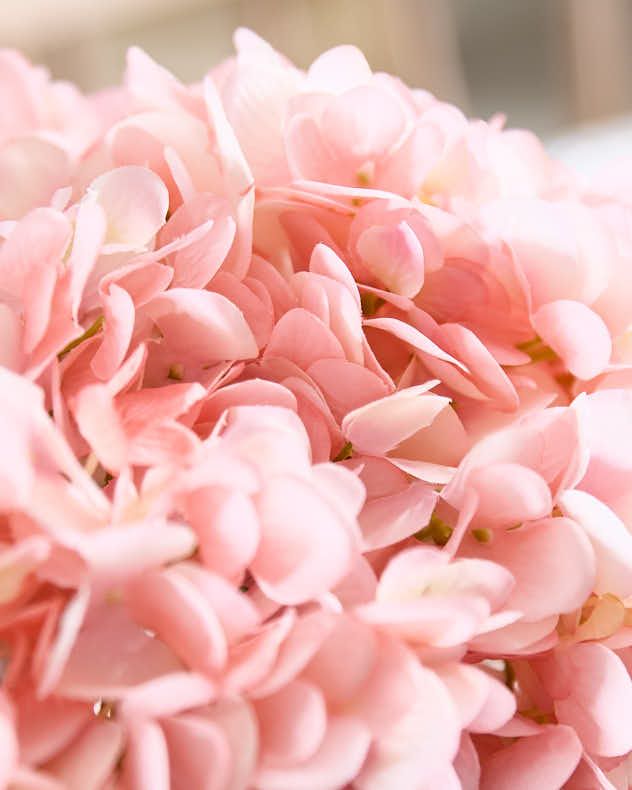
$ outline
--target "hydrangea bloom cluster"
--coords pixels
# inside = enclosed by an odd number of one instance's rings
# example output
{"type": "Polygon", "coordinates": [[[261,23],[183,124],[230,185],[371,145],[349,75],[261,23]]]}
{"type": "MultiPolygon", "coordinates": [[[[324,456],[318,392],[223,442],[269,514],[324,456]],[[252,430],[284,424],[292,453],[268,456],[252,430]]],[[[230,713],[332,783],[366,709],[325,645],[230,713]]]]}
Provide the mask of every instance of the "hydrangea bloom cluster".
{"type": "Polygon", "coordinates": [[[457,109],[386,74],[373,73],[358,49],[338,46],[301,72],[249,30],[235,34],[236,54],[194,85],[184,85],[137,48],[130,51],[123,86],[91,97],[56,81],[14,52],[0,53],[0,435],[0,787],[15,790],[581,790],[628,790],[632,773],[632,335],[632,174],[623,166],[587,184],[552,160],[530,132],[503,130],[503,118],[470,122],[457,109]]]}

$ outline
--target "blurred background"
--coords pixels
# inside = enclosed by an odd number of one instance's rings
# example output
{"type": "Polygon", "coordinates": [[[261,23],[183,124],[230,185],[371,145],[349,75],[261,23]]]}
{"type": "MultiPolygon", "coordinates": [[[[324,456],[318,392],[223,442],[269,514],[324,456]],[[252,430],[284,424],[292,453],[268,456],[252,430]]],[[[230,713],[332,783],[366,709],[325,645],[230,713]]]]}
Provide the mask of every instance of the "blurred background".
{"type": "Polygon", "coordinates": [[[252,28],[304,68],[323,50],[341,43],[354,43],[364,51],[373,69],[396,73],[412,86],[427,88],[441,98],[456,103],[470,115],[485,118],[501,109],[508,117],[508,125],[529,127],[546,139],[553,152],[586,169],[631,148],[632,129],[632,0],[108,0],[102,3],[86,0],[0,0],[0,45],[19,48],[35,61],[46,65],[56,79],[70,79],[89,92],[121,80],[126,47],[136,43],[185,81],[198,80],[210,66],[232,53],[231,32],[240,24],[252,28]],[[594,141],[599,139],[601,148],[595,153],[594,141]]]}

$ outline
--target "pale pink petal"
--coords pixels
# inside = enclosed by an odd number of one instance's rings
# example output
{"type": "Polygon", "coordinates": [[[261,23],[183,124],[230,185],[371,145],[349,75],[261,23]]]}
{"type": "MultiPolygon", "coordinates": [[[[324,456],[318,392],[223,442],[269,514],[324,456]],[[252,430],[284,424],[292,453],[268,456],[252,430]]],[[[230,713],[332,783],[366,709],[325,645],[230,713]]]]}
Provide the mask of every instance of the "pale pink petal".
{"type": "Polygon", "coordinates": [[[263,357],[276,356],[283,357],[293,362],[305,370],[315,361],[325,358],[345,358],[344,351],[340,342],[329,328],[313,314],[302,308],[297,308],[289,311],[279,320],[273,330],[263,357]]]}
{"type": "Polygon", "coordinates": [[[316,686],[296,679],[274,694],[260,699],[255,703],[255,710],[260,726],[263,765],[285,765],[305,761],[315,754],[325,736],[327,717],[323,695],[316,686]]]}
{"type": "Polygon", "coordinates": [[[2,193],[0,197],[0,219],[18,219],[37,206],[47,205],[58,187],[68,184],[71,178],[71,166],[67,152],[54,142],[34,136],[22,136],[12,139],[4,140],[0,146],[0,180],[3,185],[2,193]]]}
{"type": "Polygon", "coordinates": [[[593,378],[603,371],[610,359],[612,348],[610,333],[600,316],[580,302],[568,300],[558,300],[544,305],[532,316],[532,325],[543,341],[559,355],[570,372],[580,379],[587,380],[593,378]]]}
{"type": "Polygon", "coordinates": [[[470,723],[467,729],[471,732],[494,732],[507,723],[516,713],[516,699],[514,693],[504,684],[492,677],[488,677],[488,692],[486,701],[476,716],[470,723]]]}
{"type": "Polygon", "coordinates": [[[469,483],[478,495],[479,499],[476,517],[485,526],[491,528],[510,527],[522,522],[545,518],[552,511],[552,502],[550,490],[540,475],[528,467],[510,463],[504,464],[499,463],[478,468],[469,477],[469,483]]]}
{"type": "Polygon", "coordinates": [[[466,732],[462,732],[459,750],[453,762],[454,768],[461,783],[461,790],[479,790],[480,774],[480,765],[478,755],[470,737],[466,732]]]}
{"type": "Polygon", "coordinates": [[[109,379],[124,360],[131,340],[134,326],[135,314],[134,304],[127,291],[111,283],[107,293],[103,295],[104,318],[105,328],[102,342],[92,359],[91,366],[93,371],[97,377],[103,380],[109,379]]]}
{"type": "Polygon", "coordinates": [[[262,536],[258,551],[251,565],[251,569],[259,584],[269,597],[286,604],[300,603],[328,590],[344,577],[350,566],[352,538],[339,514],[307,483],[297,478],[279,476],[270,481],[258,499],[257,507],[261,522],[262,536]],[[284,550],[280,555],[278,545],[284,545],[284,550]]]}
{"type": "Polygon", "coordinates": [[[376,790],[387,787],[415,790],[449,765],[458,750],[460,727],[458,713],[444,684],[431,670],[424,668],[405,648],[392,646],[385,654],[382,665],[377,667],[369,687],[361,697],[360,706],[372,708],[372,718],[381,719],[380,729],[367,760],[354,784],[361,790],[376,790]]]}
{"type": "Polygon", "coordinates": [[[574,490],[564,492],[559,503],[564,515],[575,520],[586,533],[592,545],[596,561],[596,576],[594,590],[597,594],[611,593],[622,599],[632,595],[632,537],[624,524],[608,507],[595,497],[583,491],[574,490]]]}
{"type": "Polygon", "coordinates": [[[226,257],[234,240],[236,228],[234,220],[227,211],[227,202],[210,195],[201,194],[196,196],[177,209],[160,232],[159,239],[161,246],[169,243],[198,227],[211,217],[212,225],[200,239],[180,250],[173,252],[167,260],[174,270],[173,287],[204,288],[219,269],[226,257]]]}
{"type": "MultiPolygon", "coordinates": [[[[302,615],[294,621],[279,648],[274,666],[262,682],[257,684],[255,688],[250,692],[254,699],[277,692],[294,679],[302,672],[316,654],[331,633],[336,621],[336,616],[331,612],[320,608],[302,615]]],[[[326,696],[327,690],[326,684],[321,683],[321,678],[316,671],[315,681],[326,696]]],[[[305,676],[310,679],[309,670],[305,676]]]]}
{"type": "Polygon", "coordinates": [[[375,632],[369,627],[350,617],[344,615],[337,618],[334,626],[304,671],[303,676],[316,684],[321,690],[329,703],[343,705],[361,691],[363,684],[367,681],[376,661],[378,649],[378,642],[375,632]]]}
{"type": "Polygon", "coordinates": [[[421,481],[415,481],[408,485],[405,490],[370,499],[366,504],[359,517],[359,522],[367,549],[376,549],[395,544],[418,531],[428,524],[437,500],[437,494],[431,486],[421,481]]]}
{"type": "Polygon", "coordinates": [[[260,287],[259,283],[249,279],[240,282],[234,275],[224,271],[219,271],[214,278],[211,287],[214,292],[224,295],[228,299],[241,311],[256,340],[258,347],[261,348],[267,344],[274,324],[274,310],[271,298],[265,289],[260,287]]]}
{"type": "Polygon", "coordinates": [[[123,772],[125,779],[125,786],[132,790],[141,790],[148,786],[156,790],[170,790],[169,759],[165,737],[159,725],[152,721],[139,721],[128,728],[126,752],[123,764],[123,772]]]}
{"type": "Polygon", "coordinates": [[[100,790],[114,769],[123,751],[124,735],[122,725],[113,721],[99,721],[90,725],[69,748],[49,762],[47,769],[53,776],[59,779],[67,790],[100,790]]]}
{"type": "Polygon", "coordinates": [[[341,259],[329,246],[319,243],[314,248],[311,255],[309,268],[310,272],[322,275],[335,280],[344,285],[353,297],[359,311],[360,308],[360,297],[357,286],[350,271],[341,259]]]}
{"type": "Polygon", "coordinates": [[[72,304],[72,316],[75,322],[78,318],[81,300],[91,272],[95,264],[106,235],[107,219],[102,206],[93,199],[88,198],[82,201],[77,212],[72,248],[68,263],[71,274],[70,288],[72,304]]]}
{"type": "Polygon", "coordinates": [[[248,635],[259,625],[261,619],[257,609],[248,597],[243,595],[234,585],[227,581],[224,577],[207,570],[197,563],[184,561],[174,566],[174,571],[192,583],[202,593],[205,600],[215,613],[220,621],[227,639],[232,642],[248,635]]]}
{"type": "Polygon", "coordinates": [[[164,334],[175,363],[193,360],[209,364],[223,360],[245,359],[257,356],[257,344],[241,312],[227,299],[219,294],[203,290],[176,288],[156,297],[147,307],[148,313],[164,334]]]}
{"type": "Polygon", "coordinates": [[[85,616],[89,601],[89,591],[87,587],[78,590],[66,606],[60,616],[57,625],[57,632],[48,652],[42,661],[37,691],[40,698],[44,698],[54,690],[60,680],[85,616]]]}
{"type": "Polygon", "coordinates": [[[497,402],[500,409],[512,411],[518,408],[519,402],[515,388],[506,374],[479,338],[470,330],[460,324],[446,323],[441,326],[436,338],[448,352],[452,354],[468,367],[472,374],[473,382],[480,391],[497,402]]]}
{"type": "Polygon", "coordinates": [[[595,557],[587,537],[575,522],[566,518],[547,518],[494,536],[488,545],[468,538],[468,551],[476,542],[480,548],[475,555],[493,560],[508,569],[516,580],[516,585],[507,602],[508,608],[523,612],[527,620],[534,621],[556,614],[570,612],[581,606],[592,592],[595,576],[595,557]],[[542,578],[547,578],[547,585],[543,589],[542,578]]]}
{"type": "Polygon", "coordinates": [[[397,225],[389,227],[373,226],[362,233],[357,244],[357,250],[365,266],[387,289],[407,297],[414,297],[423,285],[424,271],[424,261],[423,250],[417,237],[406,222],[401,222],[397,225]]]}
{"type": "Polygon", "coordinates": [[[559,790],[573,772],[582,755],[582,746],[573,729],[566,726],[546,727],[541,734],[521,738],[512,744],[493,753],[482,765],[480,790],[505,790],[510,787],[514,790],[532,790],[536,787],[540,790],[559,790]]]}
{"type": "Polygon", "coordinates": [[[326,51],[313,61],[308,71],[308,82],[312,90],[339,93],[371,81],[372,72],[362,52],[356,47],[349,45],[342,45],[326,51]]]}
{"type": "Polygon", "coordinates": [[[224,487],[217,486],[198,490],[188,496],[186,507],[187,516],[197,535],[199,542],[200,560],[210,569],[230,579],[242,572],[255,556],[260,538],[260,527],[257,513],[249,497],[239,491],[232,491],[224,487]],[[239,530],[235,529],[235,524],[239,524],[239,530]]]}
{"type": "Polygon", "coordinates": [[[359,85],[333,98],[324,109],[321,120],[321,128],[329,146],[342,158],[350,157],[361,166],[368,159],[382,157],[401,137],[406,127],[406,116],[403,106],[394,94],[375,86],[359,85]]]}
{"type": "Polygon", "coordinates": [[[237,236],[227,263],[227,270],[239,278],[244,276],[248,268],[252,251],[252,226],[254,203],[254,183],[251,171],[234,132],[227,119],[219,96],[208,74],[204,81],[204,97],[209,120],[215,131],[217,149],[222,169],[226,193],[231,201],[236,216],[237,236]]]}
{"type": "Polygon", "coordinates": [[[164,571],[151,571],[136,578],[128,587],[127,598],[131,614],[143,626],[152,630],[162,639],[193,669],[206,673],[224,665],[227,653],[226,638],[219,619],[195,585],[175,570],[168,569],[164,571]]]}
{"type": "Polygon", "coordinates": [[[560,653],[557,659],[570,687],[568,696],[554,701],[558,722],[572,726],[579,736],[586,750],[591,753],[606,756],[624,755],[632,749],[632,682],[622,661],[614,652],[596,643],[582,643],[560,653]]]}
{"type": "Polygon", "coordinates": [[[370,743],[370,734],[365,725],[355,717],[329,717],[326,735],[320,748],[312,758],[293,767],[283,768],[261,767],[255,775],[255,786],[260,790],[338,790],[356,777],[365,759],[370,743]]]}
{"type": "Polygon", "coordinates": [[[490,680],[486,674],[474,667],[464,663],[449,662],[438,666],[434,670],[441,680],[446,686],[458,711],[462,728],[466,729],[482,710],[490,693],[490,680]]]}
{"type": "Polygon", "coordinates": [[[285,139],[286,151],[290,172],[294,180],[308,179],[316,181],[333,182],[336,177],[336,171],[340,172],[333,154],[325,145],[319,128],[314,118],[306,114],[300,113],[290,119],[285,128],[285,139]]]}
{"type": "Polygon", "coordinates": [[[231,764],[231,755],[228,742],[220,727],[208,717],[201,714],[191,713],[163,720],[162,726],[168,747],[170,760],[170,773],[173,778],[172,787],[176,790],[184,790],[188,788],[200,788],[204,790],[224,790],[230,780],[231,764]]]}
{"type": "Polygon", "coordinates": [[[114,472],[118,472],[127,462],[128,440],[111,396],[108,391],[106,385],[96,384],[82,388],[74,403],[74,416],[81,434],[89,444],[104,467],[114,472]]]}
{"type": "Polygon", "coordinates": [[[174,715],[188,709],[204,706],[213,701],[217,695],[217,687],[207,678],[193,672],[173,672],[156,677],[136,686],[126,694],[120,705],[120,714],[122,718],[129,719],[158,718],[174,715]]]}
{"type": "Polygon", "coordinates": [[[418,431],[430,425],[439,412],[448,406],[449,398],[428,393],[429,389],[436,385],[437,381],[432,381],[402,390],[361,407],[346,415],[342,425],[343,434],[358,452],[374,455],[384,454],[418,431]]]}
{"type": "Polygon", "coordinates": [[[69,698],[89,701],[101,698],[115,698],[124,695],[132,687],[145,682],[156,676],[175,671],[181,668],[181,664],[161,641],[150,636],[139,626],[131,621],[128,612],[121,606],[110,603],[99,610],[99,616],[85,624],[74,645],[58,687],[60,693],[69,698]]]}
{"type": "Polygon", "coordinates": [[[95,192],[98,203],[103,207],[107,220],[106,243],[120,244],[132,249],[143,249],[150,243],[159,229],[164,223],[169,204],[168,192],[161,179],[148,169],[130,165],[113,170],[100,176],[92,182],[89,188],[95,192]]]}
{"type": "Polygon", "coordinates": [[[29,695],[20,695],[19,700],[18,733],[20,740],[20,759],[27,764],[42,764],[66,747],[86,725],[92,717],[93,711],[89,705],[77,703],[52,696],[42,702],[29,695]]]}

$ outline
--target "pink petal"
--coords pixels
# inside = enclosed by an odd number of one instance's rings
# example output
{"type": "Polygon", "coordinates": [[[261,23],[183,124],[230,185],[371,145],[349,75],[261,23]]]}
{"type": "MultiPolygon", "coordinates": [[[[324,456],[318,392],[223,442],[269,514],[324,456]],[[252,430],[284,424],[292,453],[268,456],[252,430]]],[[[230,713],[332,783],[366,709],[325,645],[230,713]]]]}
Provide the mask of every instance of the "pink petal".
{"type": "Polygon", "coordinates": [[[299,680],[291,682],[278,692],[258,700],[254,706],[260,726],[262,755],[264,765],[287,765],[307,760],[315,754],[325,736],[327,717],[324,700],[317,686],[299,680]]]}
{"type": "Polygon", "coordinates": [[[164,222],[169,205],[169,197],[167,189],[158,176],[148,169],[131,165],[118,168],[100,176],[93,181],[89,188],[96,193],[97,201],[104,209],[107,220],[107,229],[106,242],[124,245],[133,249],[143,249],[153,238],[164,222]]]}
{"type": "Polygon", "coordinates": [[[99,698],[116,698],[128,692],[131,687],[141,684],[156,676],[175,671],[182,665],[160,640],[147,635],[143,629],[132,621],[123,607],[109,604],[99,610],[99,616],[85,624],[76,641],[65,668],[58,689],[66,698],[90,701],[99,698]]]}
{"type": "Polygon", "coordinates": [[[0,148],[0,181],[4,185],[0,199],[0,219],[18,219],[37,206],[47,205],[58,187],[69,182],[71,178],[71,167],[69,155],[63,148],[51,141],[34,136],[22,136],[12,139],[4,139],[0,148]]]}
{"type": "Polygon", "coordinates": [[[478,494],[479,500],[476,518],[487,527],[493,528],[514,526],[518,523],[543,518],[551,512],[553,506],[550,491],[542,477],[528,467],[510,463],[504,464],[500,463],[478,468],[469,476],[469,483],[478,494]]]}
{"type": "Polygon", "coordinates": [[[470,665],[461,663],[451,662],[440,665],[435,668],[435,672],[448,689],[458,711],[462,728],[466,729],[471,722],[475,719],[484,707],[490,692],[490,680],[485,673],[470,665]]]}
{"type": "Polygon", "coordinates": [[[310,66],[308,72],[308,80],[311,90],[340,93],[370,81],[372,76],[371,69],[361,51],[356,47],[349,45],[342,45],[329,50],[319,56],[310,66]]]}
{"type": "Polygon", "coordinates": [[[431,381],[424,384],[402,390],[361,407],[346,415],[342,424],[343,433],[357,451],[373,455],[384,454],[421,429],[430,425],[439,412],[449,404],[449,398],[427,393],[437,382],[431,381]]]}
{"type": "Polygon", "coordinates": [[[461,736],[461,741],[459,750],[453,762],[454,768],[461,783],[461,790],[479,790],[480,774],[480,766],[478,754],[469,735],[464,731],[461,736]]]}
{"type": "Polygon", "coordinates": [[[570,683],[570,693],[566,698],[555,700],[555,711],[559,722],[572,726],[579,736],[586,750],[591,753],[606,756],[625,755],[632,747],[632,682],[622,661],[614,652],[596,643],[582,643],[560,653],[558,659],[562,671],[570,683]]]}
{"type": "Polygon", "coordinates": [[[460,324],[446,323],[441,326],[436,338],[448,352],[452,354],[467,366],[472,373],[472,379],[477,388],[483,393],[497,402],[500,409],[512,411],[518,408],[519,401],[515,388],[506,374],[479,338],[470,330],[460,324]]]}
{"type": "Polygon", "coordinates": [[[343,705],[361,691],[363,684],[367,681],[376,661],[378,649],[378,642],[374,631],[357,620],[344,615],[337,618],[334,628],[327,635],[302,675],[316,684],[322,691],[329,704],[343,705]]]}
{"type": "Polygon", "coordinates": [[[373,683],[362,696],[361,706],[373,708],[372,715],[381,721],[380,729],[367,760],[354,784],[361,790],[377,790],[388,787],[415,790],[438,773],[446,769],[456,754],[459,742],[460,726],[457,710],[445,686],[431,670],[425,668],[407,651],[393,646],[384,656],[385,662],[374,674],[373,683]],[[400,705],[404,713],[392,716],[400,705]]]}
{"type": "Polygon", "coordinates": [[[337,281],[344,285],[354,299],[358,310],[361,310],[360,297],[357,286],[353,277],[348,268],[337,254],[327,245],[320,243],[314,247],[311,255],[309,268],[310,272],[316,273],[337,281]]]}
{"type": "Polygon", "coordinates": [[[103,341],[93,357],[91,364],[92,370],[98,378],[105,380],[111,377],[123,361],[128,350],[134,328],[135,312],[133,301],[127,292],[113,283],[109,288],[108,293],[103,295],[104,303],[104,319],[105,327],[103,341]]]}
{"type": "Polygon", "coordinates": [[[18,732],[20,740],[20,759],[27,764],[41,764],[47,761],[69,744],[89,722],[93,715],[92,709],[86,704],[76,703],[56,697],[50,697],[41,702],[29,695],[20,695],[19,702],[18,732]]]}
{"type": "Polygon", "coordinates": [[[123,770],[126,786],[131,790],[142,790],[148,786],[157,790],[170,790],[169,759],[165,737],[159,725],[152,721],[140,721],[129,728],[126,752],[123,764],[123,770]]]}
{"type": "Polygon", "coordinates": [[[532,790],[536,787],[540,790],[559,790],[573,772],[581,757],[583,747],[572,728],[564,726],[546,727],[541,734],[518,739],[516,742],[493,753],[482,765],[481,790],[505,790],[510,787],[514,790],[532,790]]]}
{"type": "Polygon", "coordinates": [[[274,356],[283,357],[293,362],[305,370],[315,361],[325,358],[345,358],[344,350],[335,335],[324,323],[311,313],[301,308],[296,308],[286,313],[277,323],[273,330],[265,351],[264,357],[274,356]]]}
{"type": "Polygon", "coordinates": [[[424,260],[423,251],[418,239],[406,222],[401,222],[397,225],[389,227],[372,226],[363,233],[358,240],[357,249],[365,266],[387,289],[403,296],[412,298],[417,294],[423,284],[424,272],[424,260]]]}
{"type": "Polygon", "coordinates": [[[502,683],[494,678],[488,676],[488,692],[486,701],[476,716],[470,723],[468,727],[470,732],[494,732],[507,723],[516,713],[516,699],[513,692],[502,683]]]}
{"type": "Polygon", "coordinates": [[[355,718],[333,716],[329,718],[326,734],[320,748],[312,758],[293,767],[283,768],[261,767],[256,774],[255,785],[260,790],[335,790],[344,786],[356,777],[365,758],[370,744],[370,734],[365,725],[355,718]]]}
{"type": "Polygon", "coordinates": [[[227,299],[219,294],[203,290],[176,288],[156,297],[147,307],[148,313],[164,334],[175,362],[193,360],[209,364],[220,361],[252,358],[257,356],[258,351],[256,342],[241,312],[227,299]]]}
{"type": "Polygon", "coordinates": [[[297,478],[278,476],[269,482],[257,503],[262,529],[261,543],[251,566],[251,571],[266,594],[279,602],[287,604],[300,603],[327,591],[343,578],[349,568],[351,557],[351,537],[341,517],[309,484],[297,478]],[[278,545],[285,546],[284,552],[279,554],[278,545]]]}
{"type": "Polygon", "coordinates": [[[193,583],[172,569],[164,571],[150,571],[136,578],[128,587],[128,604],[133,617],[145,627],[151,629],[177,653],[191,668],[206,673],[222,666],[226,659],[226,638],[219,620],[203,595],[193,583]]]}
{"type": "Polygon", "coordinates": [[[59,779],[67,790],[99,790],[115,768],[123,750],[124,740],[123,728],[119,723],[112,721],[100,721],[90,725],[70,747],[48,764],[47,769],[55,777],[59,779]]]}
{"type": "Polygon", "coordinates": [[[406,123],[406,116],[401,103],[392,92],[368,85],[359,85],[332,99],[325,108],[321,120],[321,128],[329,146],[342,158],[350,157],[361,166],[367,160],[383,156],[402,136],[406,123]]]}
{"type": "Polygon", "coordinates": [[[207,75],[204,81],[204,97],[209,121],[215,130],[217,151],[222,169],[225,191],[231,200],[236,217],[237,237],[227,263],[227,270],[239,278],[244,276],[249,266],[252,250],[252,224],[254,204],[254,184],[251,171],[233,130],[227,119],[219,96],[213,84],[211,77],[207,75]]]}
{"type": "MultiPolygon", "coordinates": [[[[595,575],[595,560],[592,548],[584,533],[574,521],[564,518],[547,518],[495,536],[489,544],[479,544],[481,550],[475,553],[501,564],[511,572],[516,581],[516,585],[507,602],[508,608],[523,612],[527,620],[534,621],[556,614],[570,612],[583,605],[593,588],[595,575]],[[542,585],[542,578],[547,578],[546,589],[542,585]]],[[[468,547],[474,543],[473,539],[468,542],[468,547]]]]}
{"type": "Polygon", "coordinates": [[[414,481],[405,490],[396,493],[374,498],[367,502],[360,515],[359,522],[367,549],[376,549],[395,544],[418,531],[429,522],[437,500],[437,494],[431,486],[421,481],[414,481]]]}
{"type": "Polygon", "coordinates": [[[601,501],[589,494],[579,490],[565,491],[559,503],[564,515],[575,520],[586,533],[592,545],[596,561],[596,575],[594,591],[598,594],[612,593],[623,600],[632,594],[632,537],[623,522],[601,501]]]}
{"type": "Polygon", "coordinates": [[[148,680],[136,686],[126,694],[120,706],[121,718],[130,719],[160,718],[174,715],[188,709],[206,706],[217,697],[217,689],[211,680],[193,672],[172,672],[148,680]]]}
{"type": "Polygon", "coordinates": [[[532,316],[533,327],[543,340],[548,345],[559,355],[570,372],[580,379],[587,380],[593,378],[603,371],[610,359],[612,348],[610,333],[600,316],[580,302],[568,300],[558,300],[544,305],[532,316]]]}
{"type": "Polygon", "coordinates": [[[207,285],[223,263],[232,245],[236,230],[234,219],[227,212],[227,203],[207,194],[200,194],[177,209],[160,232],[159,241],[161,245],[165,245],[202,224],[209,218],[213,218],[213,223],[202,238],[181,250],[173,252],[169,257],[168,262],[174,269],[173,287],[203,288],[207,285]]]}
{"type": "Polygon", "coordinates": [[[75,231],[73,239],[72,248],[68,263],[71,274],[71,281],[70,286],[72,305],[72,318],[77,321],[83,293],[102,246],[105,239],[107,222],[104,210],[96,200],[86,199],[80,203],[75,222],[75,231]]]}
{"type": "Polygon", "coordinates": [[[230,747],[224,734],[216,723],[202,714],[191,713],[164,720],[162,724],[169,751],[171,776],[175,779],[172,786],[175,790],[185,790],[185,788],[200,788],[200,790],[224,790],[230,780],[231,764],[230,747]]]}
{"type": "Polygon", "coordinates": [[[127,462],[128,440],[111,397],[105,385],[95,384],[82,389],[76,399],[74,405],[74,415],[80,432],[92,448],[103,466],[113,472],[118,472],[127,462]],[[103,430],[106,425],[108,430],[103,430]]]}
{"type": "Polygon", "coordinates": [[[205,566],[230,579],[242,572],[255,556],[260,538],[260,527],[257,513],[249,497],[240,492],[217,486],[199,490],[188,496],[186,508],[187,516],[198,536],[200,557],[205,566]],[[239,524],[239,530],[235,531],[235,524],[239,524]]]}
{"type": "MultiPolygon", "coordinates": [[[[250,692],[254,699],[277,692],[303,672],[311,660],[334,629],[335,617],[332,612],[321,609],[316,609],[301,616],[291,623],[291,630],[284,634],[284,641],[280,645],[274,666],[262,681],[250,692]]],[[[316,684],[326,694],[326,686],[322,684],[317,675],[316,684]]],[[[308,671],[306,678],[310,679],[308,671]]]]}

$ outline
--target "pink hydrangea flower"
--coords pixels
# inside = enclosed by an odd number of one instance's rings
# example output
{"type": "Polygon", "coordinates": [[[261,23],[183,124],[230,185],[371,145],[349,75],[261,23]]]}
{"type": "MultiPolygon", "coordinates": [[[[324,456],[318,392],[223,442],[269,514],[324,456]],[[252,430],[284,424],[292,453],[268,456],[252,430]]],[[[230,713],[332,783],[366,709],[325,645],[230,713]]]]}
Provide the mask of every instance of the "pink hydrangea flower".
{"type": "Polygon", "coordinates": [[[603,174],[587,185],[549,157],[533,134],[504,128],[504,119],[476,120],[389,75],[374,73],[356,47],[336,47],[303,72],[249,30],[235,33],[236,55],[187,86],[136,47],[130,50],[122,86],[87,97],[12,51],[0,54],[0,431],[0,790],[507,790],[629,790],[632,762],[632,396],[629,167],[603,174]]]}

